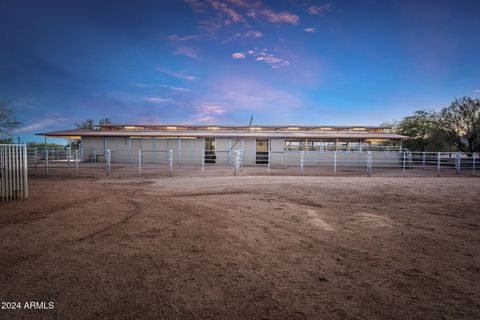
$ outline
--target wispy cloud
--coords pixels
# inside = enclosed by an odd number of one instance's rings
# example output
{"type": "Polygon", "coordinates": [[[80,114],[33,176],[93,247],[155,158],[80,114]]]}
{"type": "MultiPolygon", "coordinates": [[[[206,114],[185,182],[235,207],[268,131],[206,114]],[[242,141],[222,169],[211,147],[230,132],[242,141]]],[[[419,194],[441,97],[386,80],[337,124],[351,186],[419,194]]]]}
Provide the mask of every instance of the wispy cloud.
{"type": "Polygon", "coordinates": [[[137,83],[135,82],[130,84],[131,87],[140,88],[159,88],[157,87],[168,89],[172,91],[179,92],[187,92],[191,91],[191,90],[187,88],[179,87],[174,86],[157,84],[147,83],[137,83]]]}
{"type": "Polygon", "coordinates": [[[253,5],[249,2],[244,0],[227,0],[225,1],[231,4],[239,7],[248,8],[252,6],[253,5]]]}
{"type": "Polygon", "coordinates": [[[305,28],[304,31],[308,33],[314,33],[318,30],[317,29],[313,27],[308,27],[310,28],[305,28]]]}
{"type": "Polygon", "coordinates": [[[251,30],[246,32],[241,33],[241,32],[235,34],[235,37],[238,38],[261,38],[263,37],[263,33],[259,31],[255,31],[251,30]]]}
{"type": "Polygon", "coordinates": [[[476,89],[472,91],[474,92],[472,93],[479,94],[480,94],[480,89],[476,89]]]}
{"type": "Polygon", "coordinates": [[[310,15],[315,15],[324,16],[327,12],[331,11],[331,4],[329,3],[325,3],[327,4],[318,5],[314,5],[309,7],[308,10],[307,10],[310,15]]]}
{"type": "Polygon", "coordinates": [[[169,36],[168,37],[168,38],[170,41],[179,42],[187,41],[196,39],[201,38],[201,35],[195,34],[191,35],[181,36],[174,34],[169,36]]]}
{"type": "Polygon", "coordinates": [[[230,7],[226,4],[222,2],[218,1],[211,1],[210,3],[213,8],[218,11],[224,14],[228,18],[223,22],[226,24],[237,23],[245,21],[244,17],[235,10],[230,7]]]}
{"type": "Polygon", "coordinates": [[[247,55],[252,57],[258,62],[262,62],[271,65],[271,67],[275,69],[278,68],[290,65],[290,62],[287,60],[276,56],[268,51],[268,49],[263,49],[259,51],[249,50],[245,52],[237,52],[232,54],[232,58],[237,59],[243,59],[247,57],[247,55]]]}
{"type": "Polygon", "coordinates": [[[164,85],[161,87],[163,87],[176,92],[190,92],[191,90],[187,88],[172,86],[164,85]]]}
{"type": "Polygon", "coordinates": [[[211,38],[214,38],[217,33],[222,27],[222,23],[219,19],[211,18],[210,19],[206,19],[199,22],[199,26],[197,27],[198,31],[203,33],[207,36],[211,38]]]}
{"type": "Polygon", "coordinates": [[[206,6],[204,2],[200,0],[184,0],[184,2],[191,6],[192,9],[196,12],[204,12],[206,8],[206,6]]]}
{"type": "MultiPolygon", "coordinates": [[[[300,21],[300,17],[293,13],[286,11],[277,12],[269,8],[259,1],[233,0],[225,0],[221,1],[215,0],[194,0],[186,2],[197,12],[205,13],[209,9],[217,11],[217,19],[212,18],[205,20],[200,23],[199,30],[203,30],[207,31],[209,36],[214,36],[221,27],[228,25],[242,23],[249,27],[247,17],[252,19],[263,18],[268,22],[277,24],[282,23],[297,25],[300,21]]],[[[260,32],[250,31],[252,32],[240,33],[240,37],[251,37],[258,38],[264,35],[260,32]]]]}
{"type": "Polygon", "coordinates": [[[193,59],[198,59],[198,50],[193,48],[184,46],[180,46],[179,48],[178,46],[174,52],[175,53],[173,54],[186,56],[193,59]]]}
{"type": "Polygon", "coordinates": [[[195,117],[194,115],[194,120],[198,122],[209,122],[211,123],[218,120],[218,117],[222,115],[226,112],[225,108],[221,105],[216,103],[202,103],[195,108],[196,110],[195,117]]]}
{"type": "Polygon", "coordinates": [[[140,83],[134,82],[130,84],[131,87],[140,88],[150,88],[155,86],[154,84],[144,83],[140,83]]]}
{"type": "Polygon", "coordinates": [[[36,121],[23,127],[13,130],[12,133],[15,134],[26,133],[31,132],[49,127],[56,125],[58,125],[58,123],[63,123],[69,121],[70,119],[56,115],[52,116],[50,116],[36,121]]]}
{"type": "Polygon", "coordinates": [[[159,97],[149,97],[142,99],[147,102],[150,102],[158,104],[169,102],[173,102],[173,100],[169,98],[159,97]]]}
{"type": "Polygon", "coordinates": [[[197,77],[180,72],[169,70],[160,66],[157,66],[156,69],[158,71],[173,77],[181,79],[186,80],[192,81],[197,79],[197,77]]]}
{"type": "Polygon", "coordinates": [[[286,23],[294,25],[298,24],[300,20],[300,16],[287,12],[275,12],[269,9],[265,9],[261,11],[260,10],[259,14],[267,18],[269,22],[276,23],[286,23]]]}
{"type": "Polygon", "coordinates": [[[193,105],[202,107],[194,110],[196,117],[210,117],[214,120],[218,120],[229,121],[239,116],[242,117],[246,114],[266,115],[270,117],[274,114],[282,119],[288,120],[292,113],[297,112],[302,106],[301,98],[297,95],[276,88],[262,81],[258,81],[249,77],[244,77],[237,75],[231,75],[227,77],[221,77],[211,83],[206,89],[204,95],[198,97],[199,101],[193,103],[193,105]],[[204,104],[203,102],[213,102],[204,104]]]}
{"type": "Polygon", "coordinates": [[[242,59],[246,58],[245,54],[238,52],[234,53],[232,55],[233,60],[234,59],[242,59]]]}

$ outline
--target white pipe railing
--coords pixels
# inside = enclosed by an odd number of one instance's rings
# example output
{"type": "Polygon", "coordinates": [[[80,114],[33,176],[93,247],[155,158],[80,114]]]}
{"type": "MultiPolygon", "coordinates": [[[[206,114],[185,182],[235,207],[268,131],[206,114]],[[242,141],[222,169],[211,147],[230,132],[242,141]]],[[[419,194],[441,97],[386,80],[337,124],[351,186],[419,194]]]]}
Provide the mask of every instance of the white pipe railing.
{"type": "Polygon", "coordinates": [[[28,186],[28,160],[26,144],[2,144],[0,147],[0,198],[2,202],[21,199],[25,199],[29,197],[28,186]]]}

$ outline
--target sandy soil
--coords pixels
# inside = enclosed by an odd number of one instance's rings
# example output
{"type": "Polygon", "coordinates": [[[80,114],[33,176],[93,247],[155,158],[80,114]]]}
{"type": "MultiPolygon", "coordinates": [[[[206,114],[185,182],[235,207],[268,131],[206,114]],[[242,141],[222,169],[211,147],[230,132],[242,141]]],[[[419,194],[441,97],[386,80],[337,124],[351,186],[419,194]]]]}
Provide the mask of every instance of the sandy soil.
{"type": "Polygon", "coordinates": [[[0,310],[1,319],[85,319],[102,318],[135,319],[480,319],[480,178],[287,177],[243,176],[182,177],[151,179],[100,178],[93,177],[65,178],[36,176],[31,181],[31,200],[0,205],[0,301],[54,301],[54,310],[0,310]]]}

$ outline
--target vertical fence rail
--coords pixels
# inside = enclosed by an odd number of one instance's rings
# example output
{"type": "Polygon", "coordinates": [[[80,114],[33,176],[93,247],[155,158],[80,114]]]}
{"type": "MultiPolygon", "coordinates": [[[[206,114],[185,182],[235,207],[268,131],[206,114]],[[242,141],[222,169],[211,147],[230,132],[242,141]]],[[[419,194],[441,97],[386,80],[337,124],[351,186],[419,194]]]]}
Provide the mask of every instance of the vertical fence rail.
{"type": "MultiPolygon", "coordinates": [[[[105,152],[105,174],[106,176],[110,176],[111,166],[111,154],[110,149],[106,149],[105,152]]],[[[78,164],[78,161],[77,162],[78,164]]],[[[77,168],[78,170],[78,167],[77,168]]],[[[78,175],[78,172],[77,173],[78,175]]]]}
{"type": "Polygon", "coordinates": [[[372,151],[367,151],[367,177],[371,177],[372,175],[372,151]]]}
{"type": "Polygon", "coordinates": [[[49,154],[48,149],[45,149],[45,175],[48,175],[49,173],[49,154]]]}
{"type": "Polygon", "coordinates": [[[475,164],[476,160],[475,159],[477,155],[476,153],[473,153],[472,166],[472,174],[475,175],[475,168],[476,162],[475,164]]]}
{"type": "Polygon", "coordinates": [[[337,152],[335,149],[334,156],[334,162],[333,166],[334,176],[336,176],[337,168],[337,152]]]}
{"type": "Polygon", "coordinates": [[[441,154],[439,151],[437,154],[437,177],[441,176],[440,175],[441,165],[441,154]]]}
{"type": "Polygon", "coordinates": [[[37,169],[38,155],[38,151],[36,147],[34,149],[34,156],[33,154],[34,160],[34,168],[37,169]]]}
{"type": "Polygon", "coordinates": [[[139,150],[138,153],[138,171],[140,177],[142,173],[142,150],[139,150]]]}
{"type": "Polygon", "coordinates": [[[28,173],[27,152],[25,144],[13,144],[11,145],[0,145],[0,194],[1,202],[5,202],[13,200],[24,199],[28,198],[29,195],[28,190],[28,173]]]}
{"type": "Polygon", "coordinates": [[[461,167],[461,159],[460,154],[458,151],[455,156],[455,166],[456,174],[459,175],[460,175],[461,167]]]}
{"type": "Polygon", "coordinates": [[[76,174],[78,177],[79,173],[79,150],[75,150],[75,160],[76,174]]]}
{"type": "Polygon", "coordinates": [[[301,151],[300,157],[300,161],[301,173],[303,176],[304,172],[304,155],[305,155],[304,151],[301,151]]]}
{"type": "Polygon", "coordinates": [[[173,150],[169,150],[169,176],[172,177],[173,173],[173,150]]]}

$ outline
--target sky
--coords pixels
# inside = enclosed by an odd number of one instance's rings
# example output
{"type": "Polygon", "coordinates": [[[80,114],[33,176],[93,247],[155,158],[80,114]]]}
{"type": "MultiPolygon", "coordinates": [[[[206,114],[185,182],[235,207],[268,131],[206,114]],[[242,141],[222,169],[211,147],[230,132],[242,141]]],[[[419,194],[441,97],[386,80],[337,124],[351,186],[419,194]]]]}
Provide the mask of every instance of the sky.
{"type": "Polygon", "coordinates": [[[86,119],[110,118],[116,123],[248,124],[252,114],[254,124],[375,125],[400,119],[419,109],[440,110],[454,99],[466,96],[480,98],[480,1],[299,1],[234,0],[108,1],[48,1],[1,0],[0,8],[0,100],[7,100],[22,124],[12,133],[22,141],[43,140],[34,133],[74,128],[74,124],[86,119]]]}

